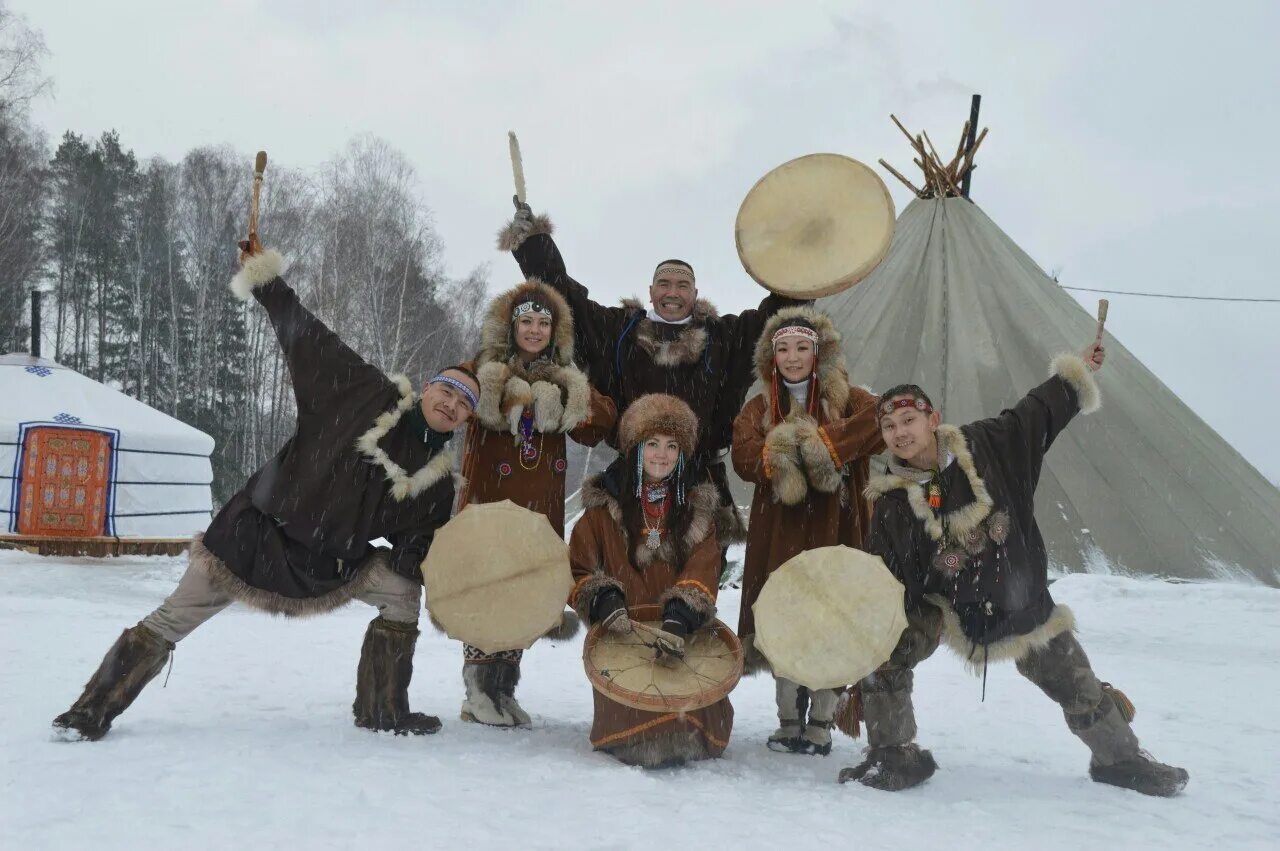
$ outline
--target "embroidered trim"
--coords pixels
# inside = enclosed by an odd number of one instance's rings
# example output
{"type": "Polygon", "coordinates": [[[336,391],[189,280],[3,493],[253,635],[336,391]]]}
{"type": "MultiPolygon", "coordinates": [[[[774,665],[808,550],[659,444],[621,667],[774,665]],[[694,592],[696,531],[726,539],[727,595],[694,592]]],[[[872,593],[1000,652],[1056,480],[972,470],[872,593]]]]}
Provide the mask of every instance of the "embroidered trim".
{"type": "Polygon", "coordinates": [[[703,583],[697,580],[689,578],[679,580],[674,584],[677,586],[691,586],[702,592],[709,598],[714,600],[715,596],[703,583]]]}
{"type": "Polygon", "coordinates": [[[817,431],[819,436],[826,447],[834,465],[838,468],[842,463],[832,441],[829,436],[824,427],[819,427],[817,431]]]}
{"type": "Polygon", "coordinates": [[[766,479],[773,479],[773,469],[770,456],[771,452],[770,445],[766,442],[763,446],[762,451],[762,465],[764,474],[766,479]]]}
{"type": "Polygon", "coordinates": [[[632,737],[661,725],[675,721],[683,721],[697,728],[702,735],[714,746],[721,749],[727,748],[727,742],[719,740],[707,731],[702,721],[695,716],[687,713],[670,713],[605,737],[598,740],[592,740],[593,747],[600,748],[620,740],[632,737]]]}
{"type": "Polygon", "coordinates": [[[391,493],[397,502],[416,497],[448,475],[453,465],[452,453],[440,451],[418,470],[411,474],[394,462],[378,444],[398,423],[405,412],[418,402],[419,398],[413,391],[411,384],[406,376],[398,374],[390,377],[401,395],[396,407],[379,415],[371,428],[359,437],[355,443],[356,449],[373,463],[382,467],[392,485],[391,493]]]}

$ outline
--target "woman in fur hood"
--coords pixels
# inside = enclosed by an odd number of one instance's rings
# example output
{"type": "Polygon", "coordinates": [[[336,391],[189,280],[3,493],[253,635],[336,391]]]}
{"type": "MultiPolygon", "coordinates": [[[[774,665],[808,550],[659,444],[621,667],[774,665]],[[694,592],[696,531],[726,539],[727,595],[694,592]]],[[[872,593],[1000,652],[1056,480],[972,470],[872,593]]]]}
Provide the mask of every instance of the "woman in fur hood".
{"type": "MultiPolygon", "coordinates": [[[[613,430],[617,418],[614,402],[591,388],[585,375],[574,365],[574,324],[568,305],[558,293],[537,281],[526,281],[493,300],[482,329],[480,353],[468,366],[476,373],[481,388],[480,403],[467,432],[463,463],[464,487],[459,505],[507,500],[546,516],[557,533],[563,536],[567,453],[566,436],[583,445],[594,446],[613,430]]],[[[531,720],[513,696],[520,672],[521,650],[488,655],[466,645],[463,674],[467,694],[460,713],[463,720],[498,726],[528,726],[531,720]]],[[[559,635],[566,638],[578,627],[575,619],[559,635]]]]}
{"type": "MultiPolygon", "coordinates": [[[[698,421],[686,403],[666,394],[651,394],[638,398],[623,415],[618,432],[622,455],[608,469],[583,485],[584,514],[574,527],[570,542],[570,560],[575,584],[569,600],[582,617],[618,633],[632,629],[627,606],[661,605],[664,631],[683,638],[714,620],[721,553],[714,522],[718,499],[715,484],[688,485],[688,460],[695,455],[698,421]]],[[[727,698],[697,711],[665,714],[626,707],[593,689],[594,721],[590,736],[593,746],[630,765],[659,767],[721,756],[732,729],[733,709],[727,698]]],[[[665,649],[679,656],[679,646],[665,649]]]]}
{"type": "MultiPolygon", "coordinates": [[[[741,478],[756,485],[749,523],[739,624],[749,673],[769,668],[755,646],[753,607],[769,575],[789,559],[807,549],[841,544],[860,549],[871,511],[861,494],[869,476],[869,457],[885,450],[876,418],[876,396],[861,388],[850,386],[838,332],[829,316],[808,306],[780,311],[765,327],[755,349],[756,370],[765,391],[747,402],[734,423],[732,461],[741,478]]],[[[836,690],[809,691],[795,683],[778,677],[776,695],[780,727],[767,741],[772,750],[826,755],[831,749],[831,727],[839,696],[836,690]]]]}

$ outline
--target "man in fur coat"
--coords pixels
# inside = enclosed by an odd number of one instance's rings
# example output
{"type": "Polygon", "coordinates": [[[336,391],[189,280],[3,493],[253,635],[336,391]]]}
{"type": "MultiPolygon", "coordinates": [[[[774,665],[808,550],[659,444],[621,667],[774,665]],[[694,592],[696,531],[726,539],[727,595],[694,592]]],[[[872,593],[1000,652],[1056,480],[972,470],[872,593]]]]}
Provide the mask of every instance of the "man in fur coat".
{"type": "Polygon", "coordinates": [[[1000,415],[958,428],[944,425],[925,392],[911,384],[892,388],[882,395],[878,412],[883,437],[893,457],[888,473],[869,482],[868,496],[876,500],[867,545],[905,586],[908,624],[887,664],[859,684],[869,746],[863,763],[840,773],[840,781],[856,780],[875,789],[900,790],[925,782],[937,767],[930,753],[915,745],[916,724],[912,704],[913,669],[944,641],[979,672],[990,662],[1008,660],[1062,708],[1069,729],[1091,749],[1091,778],[1151,795],[1172,796],[1189,780],[1186,770],[1159,763],[1141,749],[1130,725],[1134,708],[1120,690],[1098,680],[1074,633],[1074,617],[1068,608],[1054,603],[1048,587],[1046,550],[1034,516],[1034,495],[1045,453],[1074,416],[1099,409],[1100,393],[1092,373],[1104,363],[1104,349],[1095,341],[1081,355],[1061,355],[1052,362],[1050,378],[1000,415]]]}
{"type": "MultiPolygon", "coordinates": [[[[732,456],[736,472],[755,487],[748,530],[738,633],[742,639],[747,673],[770,669],[756,646],[753,607],[770,575],[787,561],[805,550],[837,545],[861,548],[871,511],[862,493],[869,479],[870,457],[885,450],[877,418],[877,398],[867,390],[849,384],[840,334],[829,316],[811,307],[783,309],[767,323],[756,347],[756,369],[764,392],[749,400],[735,421],[732,456]]],[[[840,693],[831,689],[811,690],[784,678],[775,678],[779,727],[766,743],[775,751],[827,755],[831,749],[831,732],[840,693]]]]}
{"type": "MultiPolygon", "coordinates": [[[[699,420],[698,457],[691,460],[697,477],[705,475],[716,485],[721,507],[716,519],[721,546],[744,540],[745,528],[729,493],[723,456],[731,444],[733,422],[754,379],[753,354],[756,342],[767,320],[782,308],[805,303],[770,294],[757,307],[738,314],[720,316],[711,304],[698,298],[693,267],[681,260],[667,260],[656,266],[649,291],[650,307],[645,309],[638,300],[625,299],[621,306],[608,307],[591,300],[587,288],[568,275],[565,262],[552,236],[553,227],[546,215],[534,216],[528,205],[517,202],[516,217],[499,235],[499,250],[512,252],[525,276],[542,280],[564,295],[574,313],[577,356],[587,369],[591,384],[614,400],[619,411],[625,411],[635,399],[650,393],[670,394],[686,402],[699,420]]],[[[607,441],[615,450],[619,448],[616,431],[607,441]]]]}
{"type": "Polygon", "coordinates": [[[420,397],[405,376],[388,377],[363,360],[305,308],[281,276],[282,259],[275,251],[264,252],[254,241],[230,287],[239,299],[255,298],[268,312],[290,371],[298,409],[296,434],[222,508],[204,534],[192,544],[188,568],[174,591],[159,608],[120,635],[74,705],[52,722],[62,738],[98,740],[162,668],[177,643],[234,601],[285,617],[324,613],[357,598],[380,611],[366,630],[358,668],[354,713],[356,726],[405,734],[436,733],[439,719],[409,710],[407,695],[421,603],[420,566],[437,529],[449,519],[454,499],[451,456],[443,450],[452,433],[468,419],[478,402],[479,386],[474,375],[453,367],[430,379],[420,397]],[[368,542],[383,536],[393,544],[391,551],[372,549],[368,542]]]}

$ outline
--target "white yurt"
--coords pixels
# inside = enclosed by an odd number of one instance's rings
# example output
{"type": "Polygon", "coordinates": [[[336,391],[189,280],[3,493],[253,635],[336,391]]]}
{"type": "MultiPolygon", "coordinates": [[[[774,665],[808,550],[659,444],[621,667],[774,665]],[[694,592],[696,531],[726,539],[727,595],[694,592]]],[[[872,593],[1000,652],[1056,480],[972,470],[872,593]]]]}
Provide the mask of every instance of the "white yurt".
{"type": "Polygon", "coordinates": [[[0,531],[8,539],[116,538],[119,542],[187,538],[207,527],[212,509],[210,454],[215,446],[212,437],[135,399],[53,361],[25,354],[0,355],[0,506],[0,531]]]}

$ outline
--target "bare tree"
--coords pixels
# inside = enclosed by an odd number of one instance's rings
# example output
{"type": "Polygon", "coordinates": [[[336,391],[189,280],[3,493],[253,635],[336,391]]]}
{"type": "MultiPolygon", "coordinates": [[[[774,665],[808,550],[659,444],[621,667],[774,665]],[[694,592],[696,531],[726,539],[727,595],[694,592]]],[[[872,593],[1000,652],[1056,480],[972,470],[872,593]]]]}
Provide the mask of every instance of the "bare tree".
{"type": "Polygon", "coordinates": [[[42,34],[28,25],[24,17],[7,8],[6,4],[0,1],[0,118],[7,113],[22,113],[33,99],[51,90],[51,80],[41,72],[40,63],[48,53],[42,34]]]}

